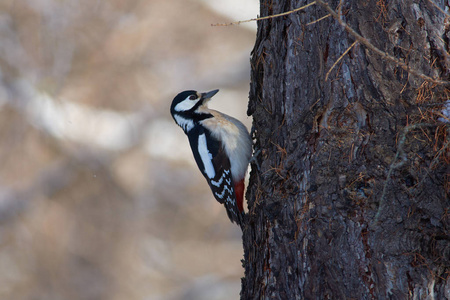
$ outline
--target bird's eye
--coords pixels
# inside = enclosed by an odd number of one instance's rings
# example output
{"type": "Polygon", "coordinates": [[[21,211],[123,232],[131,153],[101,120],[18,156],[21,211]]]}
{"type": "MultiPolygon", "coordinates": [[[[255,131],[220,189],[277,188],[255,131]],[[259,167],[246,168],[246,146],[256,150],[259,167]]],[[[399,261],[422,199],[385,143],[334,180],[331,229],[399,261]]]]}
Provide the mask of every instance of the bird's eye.
{"type": "Polygon", "coordinates": [[[191,100],[193,100],[197,99],[197,96],[196,95],[192,95],[188,98],[191,100]]]}

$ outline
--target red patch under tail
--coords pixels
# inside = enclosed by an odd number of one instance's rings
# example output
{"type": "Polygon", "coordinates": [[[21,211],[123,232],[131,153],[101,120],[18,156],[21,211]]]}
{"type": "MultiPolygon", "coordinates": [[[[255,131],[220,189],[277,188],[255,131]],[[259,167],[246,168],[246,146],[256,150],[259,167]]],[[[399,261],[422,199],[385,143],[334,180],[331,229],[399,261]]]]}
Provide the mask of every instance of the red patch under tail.
{"type": "Polygon", "coordinates": [[[243,212],[243,200],[245,184],[244,183],[244,179],[242,179],[242,180],[236,183],[234,188],[235,190],[235,194],[238,208],[241,213],[243,212]]]}

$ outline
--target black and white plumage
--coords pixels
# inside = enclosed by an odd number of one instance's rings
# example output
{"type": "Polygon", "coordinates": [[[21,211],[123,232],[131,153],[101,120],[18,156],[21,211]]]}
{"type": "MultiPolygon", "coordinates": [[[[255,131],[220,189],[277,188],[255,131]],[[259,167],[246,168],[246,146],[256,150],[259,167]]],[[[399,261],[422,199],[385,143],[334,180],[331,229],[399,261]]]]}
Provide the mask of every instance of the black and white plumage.
{"type": "Polygon", "coordinates": [[[199,93],[193,90],[189,90],[179,93],[174,99],[171,106],[171,113],[175,121],[183,130],[188,137],[195,160],[200,170],[206,179],[216,200],[224,205],[229,219],[242,227],[244,215],[243,204],[244,179],[252,153],[252,141],[246,127],[239,120],[207,107],[208,102],[219,90],[215,90],[205,93],[199,93]]]}

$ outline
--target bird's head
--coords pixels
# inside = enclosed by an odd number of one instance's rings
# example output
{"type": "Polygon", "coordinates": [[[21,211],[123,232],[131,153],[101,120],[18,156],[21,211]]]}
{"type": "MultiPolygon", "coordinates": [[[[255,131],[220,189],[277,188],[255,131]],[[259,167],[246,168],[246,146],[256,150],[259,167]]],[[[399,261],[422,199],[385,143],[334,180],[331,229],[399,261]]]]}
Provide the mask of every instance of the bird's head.
{"type": "Polygon", "coordinates": [[[202,93],[192,90],[184,91],[180,93],[173,99],[170,110],[173,117],[177,124],[183,128],[187,132],[193,125],[193,120],[194,116],[202,114],[203,113],[198,111],[199,108],[206,105],[209,100],[220,90],[216,89],[208,92],[202,93]]]}
{"type": "Polygon", "coordinates": [[[171,113],[172,115],[176,114],[180,114],[192,112],[193,113],[198,107],[207,103],[219,90],[217,89],[212,91],[203,93],[198,93],[197,91],[191,90],[184,91],[178,94],[173,100],[171,107],[171,113]]]}

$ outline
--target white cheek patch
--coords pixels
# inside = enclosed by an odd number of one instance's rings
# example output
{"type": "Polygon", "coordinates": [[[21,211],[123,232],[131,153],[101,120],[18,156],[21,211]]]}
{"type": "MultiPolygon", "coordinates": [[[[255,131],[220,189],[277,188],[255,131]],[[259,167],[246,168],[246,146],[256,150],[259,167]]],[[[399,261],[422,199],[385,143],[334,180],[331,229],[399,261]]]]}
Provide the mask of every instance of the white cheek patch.
{"type": "Polygon", "coordinates": [[[175,111],[181,112],[190,110],[191,109],[195,106],[200,99],[201,98],[198,98],[194,100],[190,100],[189,98],[190,96],[186,98],[186,99],[179,103],[174,107],[175,111]]]}
{"type": "Polygon", "coordinates": [[[210,179],[215,177],[215,171],[214,167],[212,163],[212,155],[209,151],[207,147],[206,137],[205,134],[200,134],[198,140],[198,150],[202,161],[204,166],[204,171],[208,177],[210,179]]]}
{"type": "Polygon", "coordinates": [[[194,126],[194,122],[193,121],[182,117],[178,115],[174,115],[175,120],[176,122],[185,132],[189,132],[194,126]]]}

